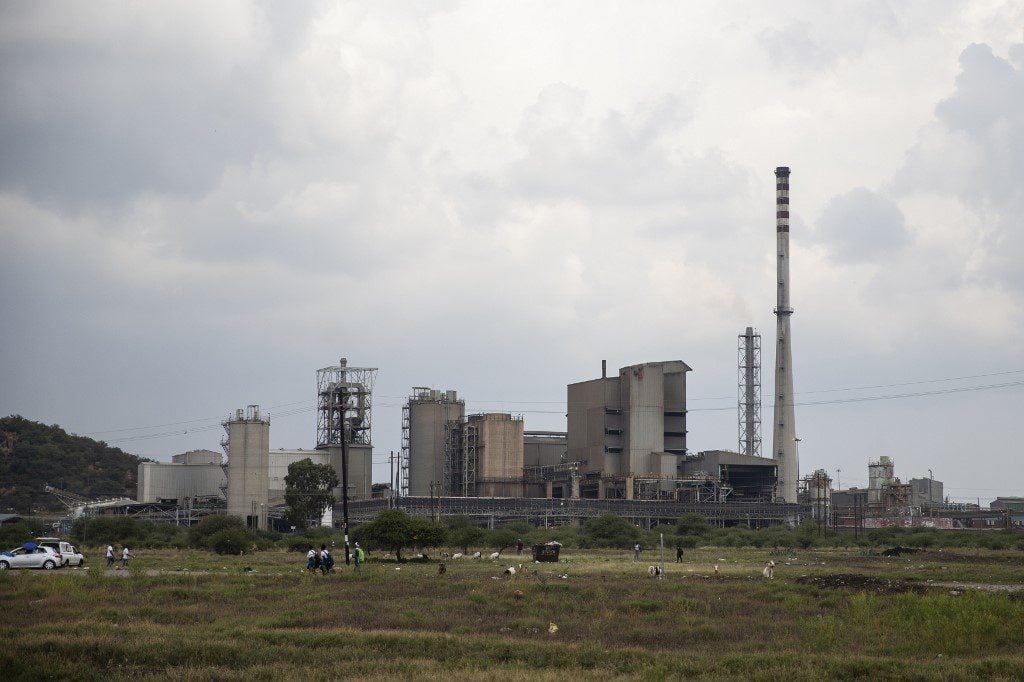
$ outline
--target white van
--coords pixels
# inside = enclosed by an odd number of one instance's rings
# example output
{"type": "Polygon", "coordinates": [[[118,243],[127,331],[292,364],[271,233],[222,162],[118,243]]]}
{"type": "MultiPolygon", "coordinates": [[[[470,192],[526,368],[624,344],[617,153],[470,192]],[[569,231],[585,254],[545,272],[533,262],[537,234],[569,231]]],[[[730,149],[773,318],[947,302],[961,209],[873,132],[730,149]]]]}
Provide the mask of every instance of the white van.
{"type": "Polygon", "coordinates": [[[48,537],[40,537],[35,539],[38,545],[52,548],[63,557],[63,566],[80,566],[84,564],[84,556],[71,544],[58,538],[48,537]]]}

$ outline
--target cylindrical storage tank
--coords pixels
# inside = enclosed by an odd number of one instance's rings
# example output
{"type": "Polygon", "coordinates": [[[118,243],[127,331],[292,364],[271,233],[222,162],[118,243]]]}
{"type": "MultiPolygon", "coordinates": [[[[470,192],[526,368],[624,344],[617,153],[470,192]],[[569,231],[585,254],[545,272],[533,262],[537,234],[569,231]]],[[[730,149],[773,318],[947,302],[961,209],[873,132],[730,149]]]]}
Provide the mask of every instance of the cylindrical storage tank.
{"type": "Polygon", "coordinates": [[[439,494],[443,483],[445,467],[446,423],[450,421],[461,421],[465,413],[465,403],[457,398],[455,391],[428,390],[410,397],[408,404],[409,412],[408,494],[412,496],[431,496],[431,482],[437,483],[432,494],[439,494]]]}
{"type": "Polygon", "coordinates": [[[829,518],[831,502],[831,480],[828,476],[825,470],[820,469],[815,471],[811,478],[809,489],[810,500],[812,507],[812,512],[814,520],[818,522],[827,522],[829,518]]]}
{"type": "Polygon", "coordinates": [[[894,482],[894,465],[892,459],[887,456],[881,456],[878,461],[869,463],[868,500],[868,504],[880,504],[882,500],[882,489],[894,482]]]}
{"type": "Polygon", "coordinates": [[[228,436],[227,489],[227,508],[228,514],[242,518],[250,527],[266,529],[267,509],[269,498],[269,420],[260,418],[258,407],[250,406],[249,413],[244,416],[241,409],[226,424],[228,436]]]}
{"type": "Polygon", "coordinates": [[[493,496],[510,497],[522,495],[523,466],[523,441],[524,425],[522,419],[505,413],[489,413],[481,415],[473,415],[470,419],[480,430],[481,459],[477,464],[477,496],[493,496]]]}

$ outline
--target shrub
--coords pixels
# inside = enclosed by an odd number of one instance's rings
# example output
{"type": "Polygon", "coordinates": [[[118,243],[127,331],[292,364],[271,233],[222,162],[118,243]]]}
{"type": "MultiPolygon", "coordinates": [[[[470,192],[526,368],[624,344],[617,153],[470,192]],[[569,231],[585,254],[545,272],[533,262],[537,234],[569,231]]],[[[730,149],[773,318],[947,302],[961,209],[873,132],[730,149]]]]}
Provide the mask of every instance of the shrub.
{"type": "Polygon", "coordinates": [[[238,554],[250,550],[254,547],[252,534],[240,528],[227,528],[218,531],[207,537],[205,540],[207,548],[212,550],[218,554],[238,554]]]}
{"type": "Polygon", "coordinates": [[[588,519],[583,525],[580,546],[588,548],[630,548],[641,539],[642,533],[640,529],[625,519],[614,514],[606,514],[596,518],[588,519]]]}
{"type": "MultiPolygon", "coordinates": [[[[189,537],[189,544],[194,547],[211,550],[220,553],[237,553],[260,547],[259,539],[256,533],[246,529],[241,519],[232,516],[222,515],[212,515],[206,517],[190,530],[189,537]]],[[[264,547],[271,544],[263,540],[264,547]]]]}

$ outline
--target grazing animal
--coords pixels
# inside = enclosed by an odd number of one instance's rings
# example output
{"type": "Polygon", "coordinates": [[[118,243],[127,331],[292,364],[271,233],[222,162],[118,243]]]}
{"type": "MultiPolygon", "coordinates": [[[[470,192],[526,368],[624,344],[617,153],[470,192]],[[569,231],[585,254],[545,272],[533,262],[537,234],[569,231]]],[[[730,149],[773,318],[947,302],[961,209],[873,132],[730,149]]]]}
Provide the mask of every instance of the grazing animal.
{"type": "Polygon", "coordinates": [[[441,558],[450,558],[450,554],[447,552],[442,552],[441,554],[441,558]]]}
{"type": "Polygon", "coordinates": [[[713,565],[714,577],[718,578],[720,577],[720,573],[718,564],[713,565]]]}
{"type": "Polygon", "coordinates": [[[662,569],[658,566],[649,566],[648,572],[651,577],[656,577],[662,575],[662,569]]]}
{"type": "Polygon", "coordinates": [[[507,567],[504,572],[504,576],[509,579],[513,578],[516,574],[516,567],[507,567]]]}
{"type": "Polygon", "coordinates": [[[515,599],[522,599],[524,595],[523,591],[516,589],[513,594],[515,599]]]}
{"type": "Polygon", "coordinates": [[[488,557],[492,560],[497,560],[500,556],[500,552],[494,552],[488,557]]]}
{"type": "Polygon", "coordinates": [[[768,579],[773,579],[773,576],[775,563],[773,560],[769,560],[766,565],[762,572],[764,577],[768,579]]]}
{"type": "Polygon", "coordinates": [[[481,557],[481,553],[478,551],[474,553],[471,558],[475,559],[479,559],[481,557]]]}
{"type": "Polygon", "coordinates": [[[463,554],[461,553],[454,553],[456,554],[452,555],[451,559],[456,560],[463,558],[463,554]]]}
{"type": "Polygon", "coordinates": [[[442,575],[446,573],[446,565],[443,561],[439,563],[438,572],[439,575],[442,575]]]}
{"type": "Polygon", "coordinates": [[[391,559],[391,555],[390,553],[386,553],[383,557],[384,560],[389,560],[391,559]]]}

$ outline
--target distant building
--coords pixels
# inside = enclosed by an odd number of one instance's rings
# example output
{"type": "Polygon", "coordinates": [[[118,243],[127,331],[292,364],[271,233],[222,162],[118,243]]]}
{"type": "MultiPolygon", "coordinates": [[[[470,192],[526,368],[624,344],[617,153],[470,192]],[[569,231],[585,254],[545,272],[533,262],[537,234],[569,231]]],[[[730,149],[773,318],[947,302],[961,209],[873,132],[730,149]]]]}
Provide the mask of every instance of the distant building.
{"type": "MultiPolygon", "coordinates": [[[[270,505],[283,505],[286,486],[285,479],[288,473],[288,465],[309,458],[314,464],[331,464],[330,453],[325,450],[287,449],[282,448],[269,451],[268,496],[270,505]]],[[[341,472],[336,472],[340,478],[341,472]]]]}
{"type": "Polygon", "coordinates": [[[621,368],[617,376],[608,377],[604,371],[601,378],[570,384],[567,388],[567,456],[570,461],[579,461],[584,474],[595,474],[598,478],[596,496],[600,498],[616,498],[635,499],[637,478],[664,481],[665,490],[676,488],[669,480],[676,477],[681,458],[686,452],[686,373],[692,369],[680,360],[639,364],[621,368]]]}
{"type": "Polygon", "coordinates": [[[919,507],[930,507],[942,504],[944,499],[943,488],[943,482],[931,478],[914,478],[909,481],[911,488],[911,505],[919,507]]]}
{"type": "Polygon", "coordinates": [[[1024,497],[1004,497],[1000,496],[989,504],[990,509],[1008,509],[1014,512],[1024,512],[1024,497]]]}
{"type": "Polygon", "coordinates": [[[137,489],[137,501],[145,503],[152,503],[166,501],[181,503],[188,498],[222,496],[227,482],[225,471],[221,463],[221,453],[207,450],[196,450],[172,456],[172,462],[141,462],[138,466],[137,489]]]}

